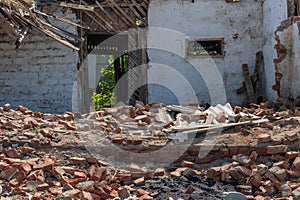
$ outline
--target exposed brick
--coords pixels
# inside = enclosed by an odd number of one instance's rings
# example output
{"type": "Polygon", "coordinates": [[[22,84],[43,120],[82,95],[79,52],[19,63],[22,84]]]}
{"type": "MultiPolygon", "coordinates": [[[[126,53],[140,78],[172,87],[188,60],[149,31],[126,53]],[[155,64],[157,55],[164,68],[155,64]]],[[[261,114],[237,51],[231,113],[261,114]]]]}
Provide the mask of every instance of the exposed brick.
{"type": "Polygon", "coordinates": [[[252,193],[252,187],[248,185],[239,185],[236,187],[237,191],[238,191],[246,195],[251,195],[252,193]]]}
{"type": "Polygon", "coordinates": [[[295,159],[292,165],[291,169],[296,172],[300,172],[300,157],[299,157],[295,158],[295,159]]]}
{"type": "Polygon", "coordinates": [[[182,165],[183,167],[194,168],[194,163],[192,162],[187,161],[183,161],[182,165]]]}
{"type": "Polygon", "coordinates": [[[133,181],[136,186],[139,186],[144,185],[145,181],[145,179],[146,178],[142,177],[140,178],[139,178],[133,181]]]}
{"type": "Polygon", "coordinates": [[[289,159],[293,159],[297,157],[298,157],[299,153],[300,152],[290,151],[286,153],[286,157],[289,159]]]}
{"type": "Polygon", "coordinates": [[[146,194],[142,195],[142,196],[137,199],[139,200],[153,200],[154,198],[147,194],[146,194]]]}
{"type": "Polygon", "coordinates": [[[287,152],[288,151],[288,147],[285,145],[278,145],[276,146],[268,146],[267,149],[267,154],[282,154],[287,152]]]}
{"type": "Polygon", "coordinates": [[[258,137],[258,141],[261,142],[270,142],[271,140],[271,136],[268,134],[260,134],[258,137]]]}
{"type": "Polygon", "coordinates": [[[118,193],[120,198],[128,198],[130,195],[129,191],[127,191],[129,190],[124,187],[120,187],[119,189],[118,187],[118,193]]]}
{"type": "Polygon", "coordinates": [[[192,194],[194,190],[193,186],[190,184],[185,191],[185,194],[192,194]]]}

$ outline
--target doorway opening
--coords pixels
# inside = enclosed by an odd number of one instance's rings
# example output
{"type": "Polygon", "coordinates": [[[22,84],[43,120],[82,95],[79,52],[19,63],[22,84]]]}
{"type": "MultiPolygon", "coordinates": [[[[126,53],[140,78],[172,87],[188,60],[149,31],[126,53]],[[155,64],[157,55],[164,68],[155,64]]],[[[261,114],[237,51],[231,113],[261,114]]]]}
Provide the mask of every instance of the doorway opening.
{"type": "Polygon", "coordinates": [[[91,97],[93,101],[95,111],[105,107],[110,107],[118,101],[126,101],[128,94],[128,84],[118,85],[117,89],[115,86],[122,77],[122,81],[128,82],[128,77],[126,77],[128,70],[128,35],[111,35],[89,34],[87,37],[88,63],[88,72],[89,86],[91,97]],[[109,39],[109,38],[113,36],[113,39],[109,39]]]}

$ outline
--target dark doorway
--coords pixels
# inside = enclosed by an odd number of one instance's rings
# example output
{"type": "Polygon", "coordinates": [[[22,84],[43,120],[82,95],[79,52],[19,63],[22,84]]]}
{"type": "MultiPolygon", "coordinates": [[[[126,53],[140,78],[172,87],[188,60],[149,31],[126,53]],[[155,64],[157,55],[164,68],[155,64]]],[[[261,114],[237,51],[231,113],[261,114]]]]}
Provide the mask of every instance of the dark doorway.
{"type": "MultiPolygon", "coordinates": [[[[122,78],[124,82],[124,78],[128,81],[126,74],[128,70],[128,36],[124,34],[125,35],[110,35],[89,34],[87,37],[87,46],[88,54],[93,56],[95,68],[96,76],[96,81],[95,90],[92,98],[93,98],[95,105],[95,109],[98,110],[104,107],[108,107],[115,103],[118,101],[122,101],[126,103],[128,95],[128,84],[123,84],[118,86],[118,88],[115,88],[116,83],[122,78]],[[113,95],[117,98],[112,99],[113,95]]],[[[90,69],[90,62],[89,67],[90,69]]]]}

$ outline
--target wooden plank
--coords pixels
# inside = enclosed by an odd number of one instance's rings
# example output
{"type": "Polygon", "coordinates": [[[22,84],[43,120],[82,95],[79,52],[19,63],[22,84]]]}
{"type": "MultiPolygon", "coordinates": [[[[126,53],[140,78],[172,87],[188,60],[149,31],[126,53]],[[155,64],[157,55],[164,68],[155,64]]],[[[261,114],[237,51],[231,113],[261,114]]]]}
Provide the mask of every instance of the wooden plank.
{"type": "Polygon", "coordinates": [[[37,26],[36,24],[25,18],[24,18],[18,14],[16,15],[22,22],[22,20],[26,22],[37,29],[38,30],[50,37],[62,44],[77,51],[81,50],[80,49],[78,46],[76,46],[70,41],[66,39],[61,37],[60,35],[56,34],[49,30],[41,26],[37,26]]]}
{"type": "Polygon", "coordinates": [[[144,7],[145,10],[148,10],[148,4],[144,2],[143,1],[140,5],[143,7],[144,7]]]}
{"type": "MultiPolygon", "coordinates": [[[[108,29],[101,23],[92,15],[88,12],[84,10],[83,9],[84,14],[85,14],[93,20],[101,27],[105,30],[108,31],[108,29]]],[[[76,2],[73,0],[70,1],[74,3],[76,2]]]]}
{"type": "MultiPolygon", "coordinates": [[[[96,3],[101,10],[106,16],[109,20],[110,20],[116,25],[118,25],[118,22],[112,17],[111,16],[104,8],[97,0],[96,3]]],[[[116,30],[119,29],[115,27],[114,29],[116,30]]]]}
{"type": "Polygon", "coordinates": [[[251,79],[249,73],[249,69],[247,64],[243,64],[242,66],[243,74],[246,86],[248,98],[251,103],[254,103],[255,100],[254,95],[254,91],[251,79]]]}
{"type": "Polygon", "coordinates": [[[121,20],[122,21],[126,24],[129,29],[131,26],[131,24],[125,19],[124,18],[118,11],[115,7],[114,9],[114,6],[109,4],[109,2],[107,2],[110,6],[111,9],[118,15],[121,20]]]}
{"type": "Polygon", "coordinates": [[[137,12],[131,4],[129,4],[129,8],[136,16],[139,20],[141,20],[144,25],[148,24],[147,23],[145,19],[137,12]]]}
{"type": "Polygon", "coordinates": [[[81,41],[85,40],[84,39],[76,35],[64,30],[59,28],[44,21],[38,18],[36,18],[36,21],[44,25],[53,30],[57,31],[66,35],[71,38],[81,41]]]}
{"type": "Polygon", "coordinates": [[[264,52],[260,51],[256,53],[256,59],[254,71],[254,78],[253,78],[254,80],[251,79],[252,82],[254,82],[255,95],[255,99],[257,100],[260,93],[259,88],[260,90],[261,76],[261,67],[263,59],[263,53],[264,52]]]}
{"type": "Polygon", "coordinates": [[[144,17],[147,16],[146,12],[144,12],[144,11],[140,6],[135,0],[131,0],[134,5],[138,10],[144,17]]]}
{"type": "Polygon", "coordinates": [[[82,28],[89,30],[90,28],[91,27],[83,26],[82,26],[76,23],[66,19],[62,18],[49,14],[44,13],[38,10],[34,9],[33,12],[40,15],[44,16],[48,18],[54,19],[68,24],[82,28]]]}
{"type": "MultiPolygon", "coordinates": [[[[105,24],[110,30],[115,31],[114,27],[111,26],[109,22],[105,20],[102,16],[95,11],[93,12],[102,22],[106,23],[105,24]]],[[[89,5],[83,0],[80,1],[85,5],[89,5]]]]}
{"type": "Polygon", "coordinates": [[[86,6],[74,3],[59,2],[47,1],[48,2],[43,1],[42,3],[41,1],[41,5],[51,5],[65,7],[75,9],[86,11],[94,11],[94,7],[92,6],[86,6]]]}
{"type": "Polygon", "coordinates": [[[117,4],[112,0],[108,0],[115,8],[116,6],[117,11],[118,9],[120,13],[134,26],[132,27],[137,27],[137,26],[134,20],[131,20],[133,19],[129,17],[122,9],[123,8],[120,8],[118,4],[117,4]]]}

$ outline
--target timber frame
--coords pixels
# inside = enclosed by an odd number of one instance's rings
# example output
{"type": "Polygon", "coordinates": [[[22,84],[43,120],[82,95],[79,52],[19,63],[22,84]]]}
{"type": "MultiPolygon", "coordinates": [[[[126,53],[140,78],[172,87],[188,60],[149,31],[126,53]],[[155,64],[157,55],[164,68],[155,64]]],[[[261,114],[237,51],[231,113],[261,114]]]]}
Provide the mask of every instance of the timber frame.
{"type": "MultiPolygon", "coordinates": [[[[77,67],[78,73],[77,81],[81,95],[79,95],[81,100],[79,107],[79,112],[89,112],[91,101],[91,91],[89,91],[87,84],[88,79],[87,64],[86,58],[88,53],[87,46],[87,35],[91,33],[104,34],[109,34],[111,35],[125,32],[131,29],[139,30],[148,26],[148,0],[68,0],[63,1],[49,0],[20,0],[16,1],[10,0],[0,0],[0,17],[8,24],[9,30],[16,38],[15,44],[18,49],[22,42],[31,29],[35,29],[62,44],[70,48],[79,52],[80,62],[77,67]],[[52,11],[58,9],[62,10],[71,9],[76,13],[78,21],[72,21],[66,18],[55,16],[52,11]],[[78,35],[67,31],[55,24],[54,21],[58,21],[78,28],[78,35]]],[[[146,48],[131,52],[130,49],[138,49],[139,43],[143,43],[142,47],[146,47],[146,35],[141,31],[133,31],[136,33],[128,34],[129,66],[129,73],[128,91],[133,93],[134,100],[141,100],[147,103],[147,87],[143,87],[137,91],[131,91],[131,87],[141,82],[146,84],[147,76],[146,69],[143,71],[134,70],[134,67],[147,63],[146,48]]]]}

